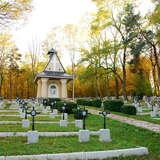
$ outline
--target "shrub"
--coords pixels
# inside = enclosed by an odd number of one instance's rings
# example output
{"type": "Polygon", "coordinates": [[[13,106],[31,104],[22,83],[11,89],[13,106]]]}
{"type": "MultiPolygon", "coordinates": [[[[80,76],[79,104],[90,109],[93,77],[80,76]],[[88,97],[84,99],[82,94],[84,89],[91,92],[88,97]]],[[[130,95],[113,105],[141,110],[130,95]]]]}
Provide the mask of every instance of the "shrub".
{"type": "Polygon", "coordinates": [[[121,112],[122,107],[124,103],[122,100],[118,99],[114,100],[107,100],[103,102],[104,106],[104,109],[107,110],[118,112],[121,112]]]}
{"type": "Polygon", "coordinates": [[[136,109],[134,105],[123,105],[122,107],[122,111],[121,109],[122,113],[123,113],[131,115],[136,115],[136,109]]]}
{"type": "Polygon", "coordinates": [[[48,104],[46,105],[51,106],[51,103],[57,101],[55,102],[60,101],[62,100],[59,98],[48,98],[48,104]]]}
{"type": "Polygon", "coordinates": [[[73,102],[63,101],[57,101],[56,105],[55,106],[56,109],[58,109],[58,111],[62,112],[62,107],[64,106],[64,102],[66,105],[66,113],[71,114],[73,113],[73,110],[77,108],[77,104],[73,102]]]}
{"type": "Polygon", "coordinates": [[[11,105],[11,102],[7,102],[7,100],[4,104],[4,109],[9,109],[11,105]]]}
{"type": "Polygon", "coordinates": [[[44,98],[42,102],[44,106],[48,106],[48,99],[46,98],[44,98]]]}
{"type": "Polygon", "coordinates": [[[88,106],[92,106],[100,108],[101,106],[101,99],[77,99],[77,104],[80,105],[88,106]]]}
{"type": "MultiPolygon", "coordinates": [[[[77,109],[73,109],[74,117],[76,119],[83,119],[83,113],[82,115],[83,110],[81,109],[78,111],[77,109]]],[[[88,116],[88,110],[85,110],[87,114],[88,116]]]]}
{"type": "Polygon", "coordinates": [[[51,103],[57,101],[61,101],[61,99],[59,98],[44,98],[43,101],[43,105],[46,106],[51,106],[51,103]]]}

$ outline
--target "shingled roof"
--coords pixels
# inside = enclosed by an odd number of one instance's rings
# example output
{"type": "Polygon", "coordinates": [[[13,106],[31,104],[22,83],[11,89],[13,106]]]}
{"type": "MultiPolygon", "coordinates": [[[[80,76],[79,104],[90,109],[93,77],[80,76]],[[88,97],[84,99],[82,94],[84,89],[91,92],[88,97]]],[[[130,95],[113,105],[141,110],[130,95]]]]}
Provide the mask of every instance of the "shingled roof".
{"type": "Polygon", "coordinates": [[[48,63],[45,68],[43,72],[38,73],[36,76],[36,81],[39,78],[47,78],[62,79],[73,79],[72,75],[66,73],[66,72],[57,54],[57,50],[56,52],[53,48],[48,52],[48,54],[50,58],[48,63]]]}

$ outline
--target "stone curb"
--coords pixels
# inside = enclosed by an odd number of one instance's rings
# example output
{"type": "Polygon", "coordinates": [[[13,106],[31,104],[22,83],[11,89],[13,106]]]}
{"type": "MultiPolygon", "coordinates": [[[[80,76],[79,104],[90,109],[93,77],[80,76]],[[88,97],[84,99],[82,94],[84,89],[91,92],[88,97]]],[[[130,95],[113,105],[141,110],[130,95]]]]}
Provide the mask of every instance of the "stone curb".
{"type": "MultiPolygon", "coordinates": [[[[79,133],[77,132],[38,132],[39,134],[39,136],[46,137],[50,137],[65,136],[78,136],[79,133]]],[[[0,132],[0,137],[25,137],[27,136],[27,132],[0,132]]],[[[99,131],[90,131],[90,135],[99,135],[99,131]]]]}
{"type": "Polygon", "coordinates": [[[148,155],[148,149],[145,147],[140,147],[138,148],[134,148],[124,149],[114,150],[102,151],[84,152],[80,152],[66,153],[52,154],[48,154],[32,155],[28,155],[10,156],[0,156],[0,160],[81,160],[96,159],[96,160],[100,159],[113,158],[123,156],[121,157],[130,156],[137,156],[148,155]]]}
{"type": "MultiPolygon", "coordinates": [[[[57,121],[54,122],[50,121],[37,121],[34,123],[39,124],[58,124],[61,122],[57,121]]],[[[20,121],[0,121],[0,125],[3,124],[22,124],[22,122],[20,121]]],[[[73,120],[72,122],[68,122],[68,124],[75,124],[75,123],[73,120]]]]}
{"type": "MultiPolygon", "coordinates": [[[[5,114],[0,114],[0,116],[7,117],[7,116],[10,117],[20,117],[22,115],[18,114],[12,114],[14,115],[7,114],[9,115],[5,114]]],[[[42,117],[51,116],[49,114],[43,115],[45,114],[41,115],[37,115],[37,117],[40,116],[38,117],[42,117]]],[[[56,117],[60,117],[62,115],[55,115],[56,117]]],[[[32,115],[27,115],[30,116],[32,115]]]]}
{"type": "Polygon", "coordinates": [[[5,113],[10,112],[17,112],[18,114],[18,111],[13,109],[11,110],[0,110],[0,112],[7,112],[5,113]]]}

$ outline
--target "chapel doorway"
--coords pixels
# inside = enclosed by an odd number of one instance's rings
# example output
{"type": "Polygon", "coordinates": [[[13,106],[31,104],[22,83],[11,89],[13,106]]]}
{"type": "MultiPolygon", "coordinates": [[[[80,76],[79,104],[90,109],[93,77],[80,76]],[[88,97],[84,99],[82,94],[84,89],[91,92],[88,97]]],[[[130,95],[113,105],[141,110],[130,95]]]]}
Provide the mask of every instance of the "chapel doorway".
{"type": "Polygon", "coordinates": [[[47,95],[51,98],[57,98],[58,96],[58,89],[56,85],[54,84],[50,84],[52,85],[49,85],[48,91],[49,95],[47,95]]]}

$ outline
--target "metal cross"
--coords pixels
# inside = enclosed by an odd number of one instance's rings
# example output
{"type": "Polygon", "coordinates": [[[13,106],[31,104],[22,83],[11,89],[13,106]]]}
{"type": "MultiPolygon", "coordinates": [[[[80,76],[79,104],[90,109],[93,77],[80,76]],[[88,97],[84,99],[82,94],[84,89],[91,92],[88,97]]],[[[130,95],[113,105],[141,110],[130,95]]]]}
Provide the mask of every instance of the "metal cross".
{"type": "Polygon", "coordinates": [[[82,112],[83,120],[83,128],[85,131],[86,127],[86,121],[85,121],[87,114],[87,110],[85,108],[85,106],[82,112]]]}
{"type": "Polygon", "coordinates": [[[39,114],[41,113],[36,111],[34,105],[31,111],[32,112],[26,112],[32,116],[32,131],[36,130],[35,129],[35,117],[38,113],[39,114]]]}
{"type": "Polygon", "coordinates": [[[106,118],[107,114],[111,114],[108,112],[103,111],[98,113],[101,114],[103,116],[104,120],[103,124],[103,128],[106,129],[106,118]]]}
{"type": "Polygon", "coordinates": [[[63,107],[62,107],[63,119],[64,121],[65,117],[64,119],[64,115],[66,108],[66,104],[65,102],[63,107]]]}
{"type": "Polygon", "coordinates": [[[44,106],[45,110],[47,105],[47,100],[45,99],[43,100],[43,104],[45,107],[44,106]]]}
{"type": "Polygon", "coordinates": [[[27,119],[27,114],[30,114],[26,111],[28,111],[28,106],[26,104],[24,110],[25,108],[25,119],[27,119]]]}
{"type": "Polygon", "coordinates": [[[53,110],[56,104],[56,101],[52,102],[51,103],[51,107],[50,107],[52,114],[53,112],[53,110]]]}

